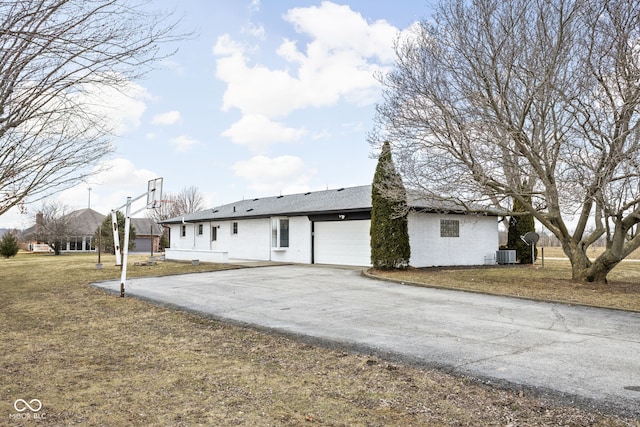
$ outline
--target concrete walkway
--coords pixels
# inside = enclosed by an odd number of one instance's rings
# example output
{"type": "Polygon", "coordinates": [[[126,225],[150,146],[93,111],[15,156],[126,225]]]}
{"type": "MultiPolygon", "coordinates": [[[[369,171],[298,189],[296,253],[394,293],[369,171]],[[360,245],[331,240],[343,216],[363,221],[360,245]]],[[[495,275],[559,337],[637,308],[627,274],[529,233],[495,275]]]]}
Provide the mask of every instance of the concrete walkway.
{"type": "MultiPolygon", "coordinates": [[[[220,318],[326,342],[397,358],[424,366],[442,368],[488,381],[514,385],[582,404],[640,417],[640,314],[538,302],[461,292],[405,286],[361,277],[359,270],[297,265],[293,266],[275,266],[154,278],[132,279],[127,283],[127,294],[220,318]]],[[[121,285],[115,281],[95,284],[118,293],[121,285]]]]}

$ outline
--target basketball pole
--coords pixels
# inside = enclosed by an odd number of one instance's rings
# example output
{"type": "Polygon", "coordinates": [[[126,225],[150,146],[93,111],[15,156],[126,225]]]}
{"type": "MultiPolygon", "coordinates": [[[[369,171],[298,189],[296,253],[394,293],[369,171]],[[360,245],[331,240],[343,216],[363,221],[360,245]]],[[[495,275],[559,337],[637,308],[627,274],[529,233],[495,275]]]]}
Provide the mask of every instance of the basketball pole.
{"type": "Polygon", "coordinates": [[[125,294],[125,286],[127,270],[128,256],[128,251],[130,232],[130,223],[131,197],[128,197],[127,199],[125,219],[124,240],[124,245],[122,249],[123,256],[122,260],[121,273],[121,283],[120,290],[121,294],[120,296],[124,298],[125,294]]]}
{"type": "Polygon", "coordinates": [[[162,195],[162,178],[157,178],[154,180],[150,180],[148,184],[148,191],[139,196],[134,199],[127,197],[127,202],[122,206],[112,211],[112,219],[114,234],[114,244],[116,251],[116,266],[120,258],[117,243],[119,238],[116,211],[125,208],[125,225],[123,246],[121,248],[122,253],[121,274],[120,297],[124,298],[125,294],[129,242],[130,234],[130,222],[131,216],[136,214],[146,209],[155,208],[160,206],[162,195]],[[147,203],[144,207],[132,213],[131,210],[131,204],[147,196],[147,203]]]}

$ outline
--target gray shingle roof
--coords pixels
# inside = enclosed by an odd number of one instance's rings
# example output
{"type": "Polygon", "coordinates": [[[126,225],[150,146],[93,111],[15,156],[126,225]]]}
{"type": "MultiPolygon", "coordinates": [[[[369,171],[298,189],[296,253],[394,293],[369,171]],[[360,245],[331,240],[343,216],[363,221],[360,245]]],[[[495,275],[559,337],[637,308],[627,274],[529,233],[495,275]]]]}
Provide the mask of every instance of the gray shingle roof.
{"type": "Polygon", "coordinates": [[[74,211],[67,215],[68,221],[70,225],[70,233],[78,236],[93,235],[106,216],[92,209],[88,208],[74,211]]]}
{"type": "MultiPolygon", "coordinates": [[[[232,203],[163,221],[160,223],[201,222],[215,220],[227,220],[247,218],[257,218],[273,216],[290,216],[356,212],[367,212],[371,210],[371,185],[353,187],[288,195],[242,200],[232,203]]],[[[409,200],[411,206],[419,210],[437,212],[458,212],[463,213],[469,210],[450,202],[422,199],[409,200]]],[[[499,215],[497,210],[478,207],[475,211],[491,215],[499,215]]]]}
{"type": "Polygon", "coordinates": [[[153,229],[153,236],[160,236],[163,234],[163,230],[161,226],[156,223],[152,218],[131,218],[131,225],[135,228],[137,236],[146,236],[150,235],[151,230],[153,229]]]}
{"type": "Polygon", "coordinates": [[[277,215],[290,216],[331,213],[336,212],[354,212],[371,210],[371,186],[360,186],[330,190],[243,200],[190,214],[162,221],[162,223],[199,222],[213,220],[227,220],[231,219],[268,217],[277,215]]]}

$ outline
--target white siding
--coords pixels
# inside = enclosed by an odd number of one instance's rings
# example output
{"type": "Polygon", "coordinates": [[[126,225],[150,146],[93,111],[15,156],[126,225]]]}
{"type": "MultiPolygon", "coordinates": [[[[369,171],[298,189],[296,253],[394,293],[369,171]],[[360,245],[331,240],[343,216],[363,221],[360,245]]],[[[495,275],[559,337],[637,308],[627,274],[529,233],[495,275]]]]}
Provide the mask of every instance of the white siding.
{"type": "MultiPolygon", "coordinates": [[[[311,223],[307,216],[289,217],[289,248],[271,249],[271,261],[303,263],[309,264],[311,261],[311,223]]],[[[287,218],[285,217],[277,217],[280,218],[287,218]]]]}
{"type": "Polygon", "coordinates": [[[470,265],[483,265],[489,257],[493,257],[499,245],[498,236],[498,222],[496,217],[490,216],[460,215],[446,215],[411,213],[408,221],[411,247],[411,258],[410,265],[415,267],[470,265]],[[440,237],[440,223],[440,219],[459,220],[459,237],[440,237]]]}
{"type": "Polygon", "coordinates": [[[314,243],[315,247],[314,258],[314,262],[318,264],[333,264],[342,265],[365,266],[371,265],[370,256],[370,237],[369,232],[371,220],[355,220],[353,221],[339,221],[315,222],[315,234],[314,243]]]}
{"type": "Polygon", "coordinates": [[[182,224],[171,224],[171,247],[167,252],[167,258],[182,260],[199,259],[203,261],[218,262],[223,258],[303,263],[311,263],[311,224],[307,216],[289,217],[289,247],[278,249],[271,248],[271,218],[251,219],[241,219],[236,221],[215,221],[203,223],[203,235],[198,235],[199,223],[186,224],[186,236],[181,238],[181,230],[182,224]],[[211,241],[212,227],[216,227],[216,241],[211,241]],[[237,234],[232,234],[233,222],[238,222],[237,234]],[[211,257],[206,255],[207,251],[212,253],[211,257]],[[194,256],[188,255],[190,250],[194,256]]]}
{"type": "Polygon", "coordinates": [[[229,258],[252,260],[270,260],[270,244],[271,223],[269,218],[262,218],[260,219],[248,219],[233,221],[226,221],[221,223],[221,227],[218,231],[218,237],[223,247],[229,254],[229,258]],[[237,234],[232,234],[233,224],[235,221],[238,225],[238,230],[237,234]]]}
{"type": "MultiPolygon", "coordinates": [[[[238,220],[238,235],[232,235],[232,221],[203,222],[203,234],[198,236],[198,224],[186,224],[186,237],[181,236],[181,224],[171,224],[171,247],[166,254],[168,259],[199,259],[203,261],[220,262],[230,259],[265,260],[300,263],[311,263],[311,223],[307,216],[289,217],[289,248],[271,248],[271,218],[238,220]],[[211,241],[211,227],[217,228],[217,241],[211,241]]],[[[498,219],[492,216],[458,215],[411,213],[408,222],[411,248],[410,266],[419,267],[467,265],[481,265],[494,256],[498,246],[498,219]],[[459,220],[459,237],[440,237],[440,219],[459,220]]],[[[340,221],[315,222],[314,263],[362,266],[370,266],[370,220],[340,221]]]]}

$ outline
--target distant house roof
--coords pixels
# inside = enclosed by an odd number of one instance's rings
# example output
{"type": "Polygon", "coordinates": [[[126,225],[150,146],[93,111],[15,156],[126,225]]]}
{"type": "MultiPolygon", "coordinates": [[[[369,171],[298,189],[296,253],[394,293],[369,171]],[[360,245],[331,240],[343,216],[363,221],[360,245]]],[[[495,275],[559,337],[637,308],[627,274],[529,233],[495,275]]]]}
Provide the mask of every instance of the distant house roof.
{"type": "Polygon", "coordinates": [[[151,218],[131,218],[131,224],[136,231],[136,236],[149,236],[147,235],[161,236],[163,233],[163,228],[159,225],[151,218]]]}
{"type": "MultiPolygon", "coordinates": [[[[249,218],[260,218],[280,215],[285,216],[316,215],[324,214],[358,212],[370,212],[372,207],[371,196],[371,185],[366,185],[329,190],[242,200],[236,202],[165,220],[160,222],[166,224],[186,222],[199,222],[215,220],[227,220],[249,218]]],[[[411,207],[424,211],[441,212],[466,212],[466,210],[451,203],[446,203],[419,199],[411,207]]],[[[483,209],[482,212],[488,215],[499,215],[496,210],[483,209]]]]}
{"type": "MultiPolygon", "coordinates": [[[[81,236],[93,235],[106,216],[90,208],[73,211],[63,217],[68,218],[68,224],[70,224],[70,235],[81,236]]],[[[36,224],[24,230],[21,235],[27,238],[33,236],[36,230],[36,224]]]]}
{"type": "MultiPolygon", "coordinates": [[[[89,208],[77,210],[65,215],[70,225],[70,235],[81,236],[86,236],[93,235],[107,216],[89,208]]],[[[161,227],[151,218],[131,218],[131,223],[136,230],[137,235],[148,235],[153,225],[153,235],[157,236],[162,235],[163,231],[161,227]]],[[[35,231],[36,225],[28,228],[22,232],[22,236],[31,236],[35,231]]]]}
{"type": "Polygon", "coordinates": [[[105,218],[105,215],[89,208],[73,211],[67,215],[71,229],[72,234],[80,236],[93,235],[105,218]]]}

